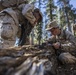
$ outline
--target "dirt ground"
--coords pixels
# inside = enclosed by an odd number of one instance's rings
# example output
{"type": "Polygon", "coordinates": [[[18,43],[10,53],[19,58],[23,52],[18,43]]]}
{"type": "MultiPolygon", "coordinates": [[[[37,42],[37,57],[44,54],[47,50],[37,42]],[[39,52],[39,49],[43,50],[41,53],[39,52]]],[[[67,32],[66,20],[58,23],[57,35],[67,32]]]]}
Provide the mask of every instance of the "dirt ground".
{"type": "MultiPolygon", "coordinates": [[[[57,57],[53,48],[51,47],[49,47],[42,49],[37,46],[36,47],[34,46],[27,45],[27,46],[11,48],[4,50],[0,50],[0,75],[76,75],[76,64],[62,64],[58,59],[57,61],[57,57]]],[[[75,53],[74,51],[74,55],[76,55],[75,53]]]]}

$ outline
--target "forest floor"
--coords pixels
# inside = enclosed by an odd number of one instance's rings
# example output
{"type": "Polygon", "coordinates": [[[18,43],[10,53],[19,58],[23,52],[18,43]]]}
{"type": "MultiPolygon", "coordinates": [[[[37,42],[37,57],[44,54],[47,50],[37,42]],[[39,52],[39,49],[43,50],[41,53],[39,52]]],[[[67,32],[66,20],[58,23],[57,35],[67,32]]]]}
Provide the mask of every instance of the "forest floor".
{"type": "Polygon", "coordinates": [[[54,49],[53,49],[50,47],[49,47],[42,49],[37,46],[26,45],[22,47],[13,47],[8,49],[0,50],[0,75],[76,75],[76,64],[62,64],[59,60],[58,62],[57,57],[55,53],[54,49]]]}

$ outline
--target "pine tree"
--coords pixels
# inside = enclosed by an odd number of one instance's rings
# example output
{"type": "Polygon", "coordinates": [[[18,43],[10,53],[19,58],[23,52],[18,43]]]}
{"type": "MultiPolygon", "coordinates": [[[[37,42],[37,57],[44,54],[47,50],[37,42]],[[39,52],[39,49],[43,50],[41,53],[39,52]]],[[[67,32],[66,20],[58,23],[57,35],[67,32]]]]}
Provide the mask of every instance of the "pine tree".
{"type": "Polygon", "coordinates": [[[72,10],[70,3],[70,0],[58,0],[58,5],[60,5],[60,12],[64,14],[61,14],[61,18],[60,19],[62,23],[63,21],[63,25],[67,25],[68,26],[68,30],[72,31],[71,28],[71,24],[72,18],[71,17],[72,13],[70,13],[72,10]]]}
{"type": "MultiPolygon", "coordinates": [[[[41,44],[42,34],[42,23],[39,23],[39,25],[37,25],[37,27],[38,33],[37,31],[38,37],[37,38],[39,46],[41,44]]],[[[38,2],[39,2],[38,8],[41,9],[42,2],[41,4],[41,2],[43,1],[39,0],[38,2]]]]}
{"type": "Polygon", "coordinates": [[[53,21],[56,17],[56,8],[57,8],[54,3],[54,0],[48,0],[47,9],[48,16],[50,19],[50,21],[53,21]]]}

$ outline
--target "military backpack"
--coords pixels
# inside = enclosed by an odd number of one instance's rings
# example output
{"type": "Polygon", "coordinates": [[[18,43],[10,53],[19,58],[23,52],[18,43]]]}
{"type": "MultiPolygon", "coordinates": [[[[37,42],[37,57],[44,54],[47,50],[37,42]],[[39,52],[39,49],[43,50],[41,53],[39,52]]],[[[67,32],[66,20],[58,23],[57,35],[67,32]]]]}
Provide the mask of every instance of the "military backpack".
{"type": "Polygon", "coordinates": [[[0,0],[0,11],[6,8],[12,7],[16,7],[21,4],[23,3],[27,3],[29,1],[25,0],[0,0]]]}

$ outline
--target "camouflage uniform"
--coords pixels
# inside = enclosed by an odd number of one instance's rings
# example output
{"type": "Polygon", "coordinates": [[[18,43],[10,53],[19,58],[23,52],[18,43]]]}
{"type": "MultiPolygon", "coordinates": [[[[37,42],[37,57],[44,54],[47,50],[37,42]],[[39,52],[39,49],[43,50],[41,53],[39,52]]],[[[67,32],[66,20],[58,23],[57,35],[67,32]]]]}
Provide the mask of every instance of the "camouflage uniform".
{"type": "MultiPolygon", "coordinates": [[[[61,63],[75,63],[76,62],[76,58],[72,55],[71,55],[74,50],[75,52],[76,48],[76,39],[73,34],[69,31],[65,29],[63,30],[60,29],[62,28],[59,28],[61,32],[60,35],[56,35],[56,36],[53,35],[49,40],[53,42],[53,43],[57,42],[60,43],[60,48],[61,49],[57,50],[58,55],[57,53],[59,59],[63,62],[61,63]]],[[[54,23],[50,23],[50,25],[51,27],[50,27],[46,30],[52,29],[50,28],[53,27],[57,27],[56,21],[55,23],[53,22],[54,23]],[[53,25],[52,27],[51,25],[53,25]]]]}
{"type": "Polygon", "coordinates": [[[21,24],[22,26],[22,24],[26,25],[25,19],[26,17],[27,21],[28,19],[32,26],[33,26],[36,19],[33,14],[32,12],[34,11],[34,6],[31,4],[23,4],[25,3],[21,4],[17,7],[19,8],[14,7],[10,8],[7,8],[0,12],[0,49],[4,49],[8,48],[12,46],[14,46],[16,40],[17,34],[17,33],[21,32],[19,30],[19,24],[21,24]]]}
{"type": "Polygon", "coordinates": [[[57,41],[61,43],[61,46],[62,50],[67,51],[72,51],[76,49],[76,39],[72,34],[70,31],[65,30],[61,30],[61,34],[57,37],[57,41]]]}
{"type": "Polygon", "coordinates": [[[62,30],[60,36],[59,34],[58,39],[61,44],[61,51],[62,51],[60,55],[59,54],[59,58],[62,62],[63,63],[75,63],[76,62],[76,58],[72,55],[70,55],[74,53],[72,52],[76,50],[76,39],[71,32],[66,30],[62,30]]]}

